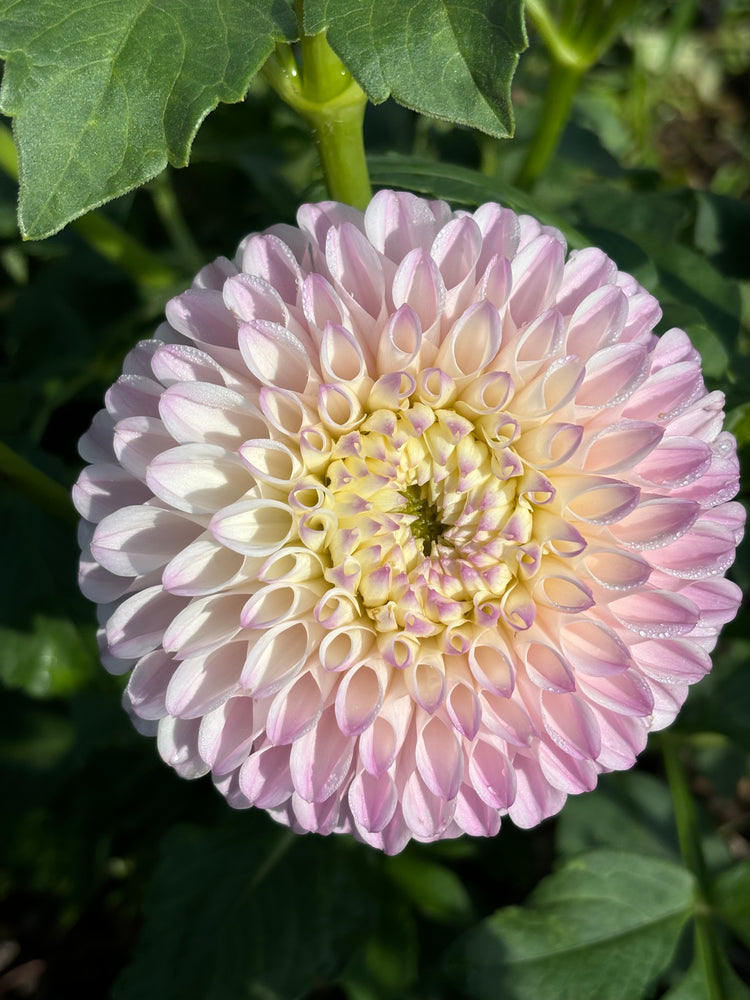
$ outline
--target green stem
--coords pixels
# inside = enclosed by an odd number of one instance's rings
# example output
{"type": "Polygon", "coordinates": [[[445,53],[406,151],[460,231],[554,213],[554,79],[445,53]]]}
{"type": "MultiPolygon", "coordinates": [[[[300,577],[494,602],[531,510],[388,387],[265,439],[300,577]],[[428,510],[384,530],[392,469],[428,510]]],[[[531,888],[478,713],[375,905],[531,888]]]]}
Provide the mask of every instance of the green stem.
{"type": "Polygon", "coordinates": [[[183,216],[171,182],[171,176],[168,168],[151,181],[150,190],[155,209],[185,269],[191,273],[195,273],[203,266],[204,256],[195,242],[183,216]]]}
{"type": "MultiPolygon", "coordinates": [[[[179,282],[179,274],[99,211],[92,211],[72,222],[71,226],[88,245],[102,256],[118,265],[139,284],[150,288],[163,289],[179,282]]],[[[0,124],[0,168],[13,179],[17,181],[19,176],[17,152],[10,130],[0,124]]]]}
{"type": "MultiPolygon", "coordinates": [[[[317,146],[328,192],[331,198],[362,208],[367,205],[372,195],[366,160],[362,129],[367,98],[328,44],[324,32],[313,36],[303,35],[300,44],[303,62],[300,73],[288,46],[279,46],[263,68],[265,77],[278,94],[309,123],[317,146]]],[[[299,19],[302,26],[302,14],[298,4],[299,19]]]]}
{"type": "Polygon", "coordinates": [[[357,101],[348,106],[339,105],[334,115],[330,110],[307,115],[319,153],[328,192],[331,198],[362,209],[366,207],[373,195],[367,169],[362,129],[366,102],[357,101]]]}
{"type": "Polygon", "coordinates": [[[0,441],[0,479],[6,480],[14,487],[27,496],[42,509],[68,523],[76,524],[79,518],[73,506],[68,491],[62,486],[37,468],[5,444],[0,441]]]}
{"type": "Polygon", "coordinates": [[[102,213],[93,211],[71,222],[71,227],[88,245],[102,256],[116,264],[141,286],[162,290],[179,283],[180,279],[179,273],[145,248],[141,244],[102,213]]]}
{"type": "Polygon", "coordinates": [[[695,945],[697,956],[701,964],[710,1000],[723,1000],[719,959],[719,948],[711,915],[710,882],[702,849],[695,807],[690,791],[684,767],[680,758],[678,738],[669,733],[661,733],[661,745],[667,779],[670,787],[680,847],[684,863],[695,879],[694,900],[695,945]]]}
{"type": "Polygon", "coordinates": [[[336,99],[348,86],[350,76],[338,57],[330,47],[324,32],[311,36],[303,35],[300,42],[302,54],[302,94],[308,100],[317,104],[324,104],[336,99]]]}
{"type": "Polygon", "coordinates": [[[556,63],[584,70],[588,67],[588,61],[575,45],[571,44],[557,27],[543,0],[526,0],[525,7],[535,26],[556,63]]]}
{"type": "Polygon", "coordinates": [[[581,67],[567,63],[553,62],[552,70],[549,78],[540,120],[518,175],[516,183],[521,189],[530,190],[536,181],[546,170],[554,155],[563,129],[568,119],[573,99],[584,71],[581,67]]]}

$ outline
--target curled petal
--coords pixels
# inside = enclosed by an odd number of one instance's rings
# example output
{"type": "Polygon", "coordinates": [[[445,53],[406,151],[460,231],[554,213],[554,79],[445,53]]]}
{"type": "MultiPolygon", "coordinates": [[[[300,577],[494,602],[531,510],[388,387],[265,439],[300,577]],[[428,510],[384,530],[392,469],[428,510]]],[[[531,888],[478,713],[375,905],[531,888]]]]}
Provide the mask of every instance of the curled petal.
{"type": "Polygon", "coordinates": [[[242,765],[249,755],[256,735],[253,724],[254,703],[252,699],[247,697],[236,697],[230,699],[203,717],[199,731],[198,744],[201,757],[216,775],[229,774],[242,765]]]}
{"type": "Polygon", "coordinates": [[[356,823],[370,834],[382,831],[390,821],[395,813],[398,801],[398,792],[392,777],[386,773],[376,777],[363,769],[354,778],[348,791],[348,801],[356,823]]]}
{"type": "Polygon", "coordinates": [[[308,670],[298,676],[276,694],[271,703],[266,721],[266,733],[270,741],[276,745],[284,745],[292,743],[313,728],[317,724],[323,709],[323,694],[313,673],[308,670]]]}
{"type": "Polygon", "coordinates": [[[344,734],[338,727],[333,707],[329,707],[322,715],[317,725],[293,743],[290,758],[290,770],[295,790],[306,802],[322,802],[329,798],[340,786],[348,774],[354,750],[355,737],[344,734]]]}
{"type": "Polygon", "coordinates": [[[176,661],[161,649],[156,649],[139,660],[130,676],[127,687],[128,698],[132,708],[140,718],[147,720],[158,720],[167,714],[165,700],[167,687],[177,666],[176,661]]]}
{"type": "Polygon", "coordinates": [[[157,746],[162,759],[172,767],[181,777],[192,779],[202,776],[208,771],[208,767],[201,758],[197,747],[199,723],[197,719],[185,720],[167,716],[159,721],[157,740],[157,746]]]}
{"type": "Polygon", "coordinates": [[[440,653],[427,651],[419,655],[415,662],[404,671],[404,678],[407,688],[415,702],[426,712],[431,716],[443,704],[445,697],[446,684],[445,665],[443,657],[440,653]]]}
{"type": "Polygon", "coordinates": [[[435,366],[455,379],[478,375],[493,359],[499,350],[502,333],[499,315],[496,308],[487,300],[483,300],[468,309],[458,321],[441,345],[435,360],[435,366]]]}
{"type": "Polygon", "coordinates": [[[526,245],[512,261],[513,281],[509,304],[514,321],[519,326],[537,316],[551,303],[561,283],[563,271],[564,249],[557,239],[542,233],[526,245]]]}
{"type": "Polygon", "coordinates": [[[628,301],[623,292],[614,285],[603,285],[592,292],[577,306],[568,326],[566,341],[566,348],[569,353],[588,359],[596,351],[617,341],[624,328],[628,313],[628,301]]]}
{"type": "Polygon", "coordinates": [[[171,593],[187,596],[201,596],[227,589],[243,578],[243,572],[251,568],[243,555],[230,550],[205,534],[181,549],[164,568],[162,578],[163,588],[171,593]]]}
{"type": "Polygon", "coordinates": [[[293,254],[285,242],[277,236],[261,234],[252,237],[245,243],[242,259],[242,269],[244,273],[260,277],[276,290],[284,302],[296,303],[298,289],[302,279],[300,268],[293,254]]]}
{"type": "Polygon", "coordinates": [[[174,672],[167,687],[165,703],[169,714],[185,719],[199,718],[226,701],[237,690],[240,676],[247,650],[247,643],[235,642],[222,647],[211,654],[184,659],[174,672]]]}
{"type": "Polygon", "coordinates": [[[268,556],[278,551],[291,537],[294,525],[294,520],[290,507],[278,501],[263,499],[252,499],[225,507],[210,520],[209,529],[218,541],[230,549],[241,554],[255,557],[268,556]]]}
{"type": "Polygon", "coordinates": [[[338,686],[335,703],[335,713],[337,722],[341,732],[348,736],[357,736],[366,730],[373,722],[382,704],[385,689],[387,685],[387,672],[380,663],[363,663],[346,673],[338,686]]]}
{"type": "Polygon", "coordinates": [[[122,506],[130,506],[144,503],[151,495],[147,486],[121,467],[112,463],[103,463],[83,469],[72,491],[73,501],[77,511],[88,521],[96,524],[105,517],[116,512],[122,506]]]}
{"type": "Polygon", "coordinates": [[[459,285],[474,269],[479,258],[482,244],[481,232],[472,218],[465,216],[451,221],[440,230],[431,248],[430,254],[437,264],[447,289],[452,289],[459,285]]]}
{"type": "Polygon", "coordinates": [[[616,619],[629,629],[644,637],[657,638],[668,638],[687,634],[692,631],[698,620],[700,612],[696,604],[682,595],[664,591],[645,590],[616,600],[609,605],[609,609],[616,619]]]}
{"type": "Polygon", "coordinates": [[[241,687],[255,697],[260,699],[275,693],[286,683],[299,673],[306,661],[314,644],[312,632],[305,621],[286,621],[261,633],[259,637],[249,648],[240,679],[241,687]]]}
{"type": "Polygon", "coordinates": [[[377,318],[383,308],[385,282],[380,255],[359,230],[350,223],[345,222],[339,227],[330,229],[326,238],[325,251],[328,268],[343,292],[355,302],[372,318],[377,318]]]}
{"type": "Polygon", "coordinates": [[[165,565],[173,555],[194,540],[202,531],[201,526],[179,514],[156,507],[142,506],[123,506],[99,522],[91,543],[92,553],[100,565],[116,575],[133,577],[146,574],[165,565]]]}
{"type": "Polygon", "coordinates": [[[632,662],[628,647],[613,629],[601,622],[593,620],[582,620],[566,623],[561,632],[561,642],[564,655],[578,673],[597,676],[608,676],[615,673],[619,673],[628,668],[632,662]]]}
{"type": "Polygon", "coordinates": [[[414,195],[407,192],[397,192],[382,190],[375,195],[365,211],[364,222],[365,232],[374,247],[393,261],[398,262],[416,246],[430,246],[437,227],[435,217],[428,204],[414,195]]]}
{"type": "Polygon", "coordinates": [[[382,851],[397,853],[410,841],[497,834],[503,814],[527,828],[560,810],[566,796],[592,789],[603,771],[631,767],[651,731],[672,721],[692,684],[707,672],[720,629],[739,609],[740,590],[725,578],[744,530],[736,441],[723,429],[724,395],[705,389],[698,352],[680,329],[656,335],[659,303],[600,250],[567,251],[560,231],[495,204],[455,213],[446,203],[385,190],[363,211],[331,201],[301,207],[296,226],[281,224],[243,239],[233,262],[221,257],[167,306],[167,321],[130,351],[79,449],[89,463],[72,492],[80,515],[80,588],[96,602],[102,663],[113,673],[132,673],[122,701],[141,731],[155,732],[163,759],[187,778],[211,771],[215,786],[234,809],[256,805],[295,831],[347,832],[382,851]]]}
{"type": "Polygon", "coordinates": [[[415,771],[410,776],[406,783],[403,794],[402,805],[404,820],[414,836],[429,842],[442,836],[452,820],[455,810],[455,799],[447,800],[442,795],[434,793],[426,784],[419,773],[415,771]]]}
{"type": "Polygon", "coordinates": [[[394,275],[392,290],[393,301],[397,309],[403,306],[408,306],[413,310],[420,323],[422,331],[429,330],[441,315],[445,304],[446,290],[443,278],[433,257],[421,249],[414,249],[405,256],[394,275]]]}
{"type": "Polygon", "coordinates": [[[482,714],[479,700],[473,686],[459,681],[451,688],[446,700],[446,710],[451,721],[458,732],[469,740],[473,740],[479,730],[482,714]]]}
{"type": "Polygon", "coordinates": [[[404,304],[393,313],[379,342],[377,359],[378,369],[383,374],[397,372],[407,368],[418,358],[422,347],[422,329],[420,318],[411,306],[404,304]]]}
{"type": "Polygon", "coordinates": [[[515,773],[507,757],[498,746],[496,742],[488,739],[477,739],[473,745],[469,759],[468,768],[473,789],[483,802],[495,809],[506,810],[514,800],[516,790],[515,773]]]}
{"type": "Polygon", "coordinates": [[[592,440],[586,451],[585,466],[586,470],[604,475],[613,475],[633,467],[648,456],[660,442],[664,434],[664,429],[657,424],[641,421],[621,421],[604,429],[592,440]]]}
{"type": "Polygon", "coordinates": [[[454,800],[462,780],[464,760],[460,742],[450,728],[436,716],[432,716],[420,727],[415,753],[417,769],[426,785],[434,794],[447,800],[454,800]]]}
{"type": "MultiPolygon", "coordinates": [[[[163,631],[162,646],[182,658],[209,652],[234,638],[241,630],[240,614],[247,595],[231,593],[220,593],[194,599],[187,604],[185,598],[179,599],[184,606],[163,631]]],[[[171,597],[176,602],[178,597],[171,597]]]]}
{"type": "Polygon", "coordinates": [[[266,426],[262,418],[241,394],[219,385],[187,382],[174,385],[163,392],[159,404],[159,415],[169,434],[179,443],[203,442],[229,448],[234,447],[248,438],[259,436],[265,432],[266,426]]]}
{"type": "Polygon", "coordinates": [[[149,486],[157,497],[176,509],[195,514],[212,513],[238,500],[253,484],[253,480],[236,456],[217,445],[205,444],[185,444],[162,452],[149,465],[146,479],[149,486]]]}
{"type": "Polygon", "coordinates": [[[249,371],[262,385],[281,388],[303,393],[311,377],[309,355],[298,339],[283,326],[266,320],[240,324],[238,342],[242,357],[249,371]]]}
{"type": "Polygon", "coordinates": [[[123,659],[134,657],[139,658],[155,650],[161,643],[167,628],[184,608],[186,599],[165,593],[159,585],[146,589],[127,598],[120,604],[109,618],[106,625],[106,635],[109,651],[118,658],[123,659]]]}

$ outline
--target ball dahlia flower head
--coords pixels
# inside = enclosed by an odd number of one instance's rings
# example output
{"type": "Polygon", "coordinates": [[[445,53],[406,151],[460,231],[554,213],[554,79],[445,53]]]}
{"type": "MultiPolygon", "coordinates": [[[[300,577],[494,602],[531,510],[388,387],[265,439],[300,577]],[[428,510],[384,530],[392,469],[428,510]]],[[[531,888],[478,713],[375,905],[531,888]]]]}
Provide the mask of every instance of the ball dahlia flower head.
{"type": "Polygon", "coordinates": [[[682,330],[652,333],[661,313],[656,300],[596,248],[569,253],[559,231],[492,203],[470,213],[406,193],[380,191],[364,212],[331,201],[301,206],[297,228],[283,224],[244,239],[233,262],[220,257],[167,305],[167,322],[132,350],[79,448],[88,462],[73,491],[81,521],[81,588],[99,606],[103,663],[113,673],[130,673],[124,701],[141,729],[156,732],[160,756],[185,778],[209,773],[232,807],[258,806],[297,831],[347,832],[392,854],[415,840],[497,833],[503,815],[528,828],[560,810],[567,795],[593,789],[601,772],[630,768],[651,731],[672,722],[691,684],[707,673],[719,630],[737,611],[741,593],[725,576],[743,529],[735,440],[722,429],[724,396],[706,390],[697,353],[682,330]]]}

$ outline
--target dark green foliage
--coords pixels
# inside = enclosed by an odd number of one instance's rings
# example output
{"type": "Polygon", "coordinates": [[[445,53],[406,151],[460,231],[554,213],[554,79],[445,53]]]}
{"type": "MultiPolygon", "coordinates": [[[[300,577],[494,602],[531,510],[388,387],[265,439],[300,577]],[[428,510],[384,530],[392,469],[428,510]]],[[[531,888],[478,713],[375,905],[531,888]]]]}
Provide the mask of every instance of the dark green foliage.
{"type": "MultiPolygon", "coordinates": [[[[160,762],[152,741],[135,733],[119,705],[123,680],[106,676],[96,655],[94,610],[76,590],[77,545],[66,508],[58,518],[5,476],[0,482],[3,533],[0,590],[0,931],[17,949],[6,974],[25,968],[33,1000],[71,997],[158,1000],[455,1000],[719,1000],[707,983],[705,957],[693,939],[700,920],[709,921],[716,941],[715,978],[722,1000],[750,998],[750,640],[743,611],[714,650],[714,672],[694,688],[673,730],[696,807],[699,840],[707,868],[708,900],[696,900],[694,879],[684,864],[657,737],[632,772],[603,776],[595,792],[570,800],[559,818],[527,832],[506,823],[496,839],[419,845],[389,859],[344,837],[295,837],[260,812],[232,813],[207,779],[185,783],[160,762]]],[[[132,191],[170,162],[190,167],[166,174],[201,256],[230,255],[243,234],[292,219],[301,200],[325,196],[305,126],[256,78],[246,99],[205,116],[217,103],[239,101],[276,38],[294,38],[293,4],[284,0],[223,0],[87,3],[0,0],[0,43],[8,58],[3,97],[21,145],[23,228],[36,237],[127,190],[99,211],[163,267],[161,285],[99,254],[82,231],[69,229],[42,243],[23,242],[15,225],[15,184],[0,174],[0,438],[67,491],[81,467],[75,448],[129,348],[158,325],[166,299],[192,277],[191,248],[180,243],[152,185],[132,191]],[[82,68],[98,52],[98,73],[72,73],[60,54],[68,41],[82,68]],[[123,117],[118,74],[129,83],[133,114],[123,117]],[[111,17],[107,46],[95,40],[96,18],[111,17]],[[76,114],[60,114],[61,94],[79,102],[76,114]],[[135,68],[149,51],[160,54],[141,75],[135,68]],[[140,141],[122,145],[131,125],[140,141]],[[164,26],[179,15],[182,34],[164,26]]],[[[373,182],[445,198],[460,208],[495,199],[562,229],[572,248],[597,243],[661,299],[663,324],[685,327],[703,354],[708,383],[727,392],[729,421],[745,458],[750,438],[748,207],[741,149],[735,157],[738,174],[721,174],[711,190],[693,190],[680,159],[669,159],[655,121],[668,98],[637,60],[633,39],[618,44],[582,89],[553,166],[531,194],[515,189],[512,178],[532,130],[549,67],[536,39],[516,78],[519,139],[510,143],[419,116],[391,100],[367,109],[366,134],[373,182]]],[[[311,29],[329,27],[331,42],[375,101],[392,95],[404,105],[502,134],[510,129],[509,81],[523,39],[519,3],[314,0],[305,6],[311,29]],[[435,73],[414,73],[405,56],[417,53],[426,62],[455,57],[450,87],[435,73]],[[484,16],[497,44],[485,47],[484,16]]],[[[663,41],[671,29],[672,6],[643,5],[663,41]]],[[[750,585],[750,567],[743,547],[732,573],[741,586],[750,585]]],[[[707,109],[690,103],[674,113],[695,124],[707,109]]],[[[740,4],[724,4],[722,17],[734,32],[740,4]]],[[[727,55],[726,77],[745,79],[727,55]]],[[[14,993],[0,966],[0,992],[14,993]]]]}

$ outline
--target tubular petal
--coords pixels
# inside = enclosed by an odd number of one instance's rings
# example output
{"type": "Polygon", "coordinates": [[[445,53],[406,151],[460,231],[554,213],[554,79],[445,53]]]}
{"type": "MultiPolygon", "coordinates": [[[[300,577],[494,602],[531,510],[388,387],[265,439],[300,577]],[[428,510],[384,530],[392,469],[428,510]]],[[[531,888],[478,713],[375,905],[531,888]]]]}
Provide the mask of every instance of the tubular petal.
{"type": "Polygon", "coordinates": [[[566,252],[561,232],[495,204],[455,213],[446,203],[386,189],[363,211],[331,201],[301,207],[296,226],[282,224],[243,239],[233,263],[221,257],[167,306],[167,321],[130,351],[79,449],[88,462],[72,492],[81,517],[80,587],[98,606],[101,661],[112,674],[132,672],[122,701],[139,728],[155,732],[162,758],[186,778],[209,772],[231,807],[258,806],[297,832],[348,833],[390,854],[417,840],[497,834],[503,815],[527,828],[558,812],[567,797],[593,788],[600,772],[631,767],[651,731],[672,721],[692,684],[708,672],[720,629],[739,609],[740,590],[725,578],[744,530],[736,442],[722,427],[724,395],[706,390],[697,353],[684,331],[652,332],[662,313],[655,299],[599,249],[566,252]]]}

